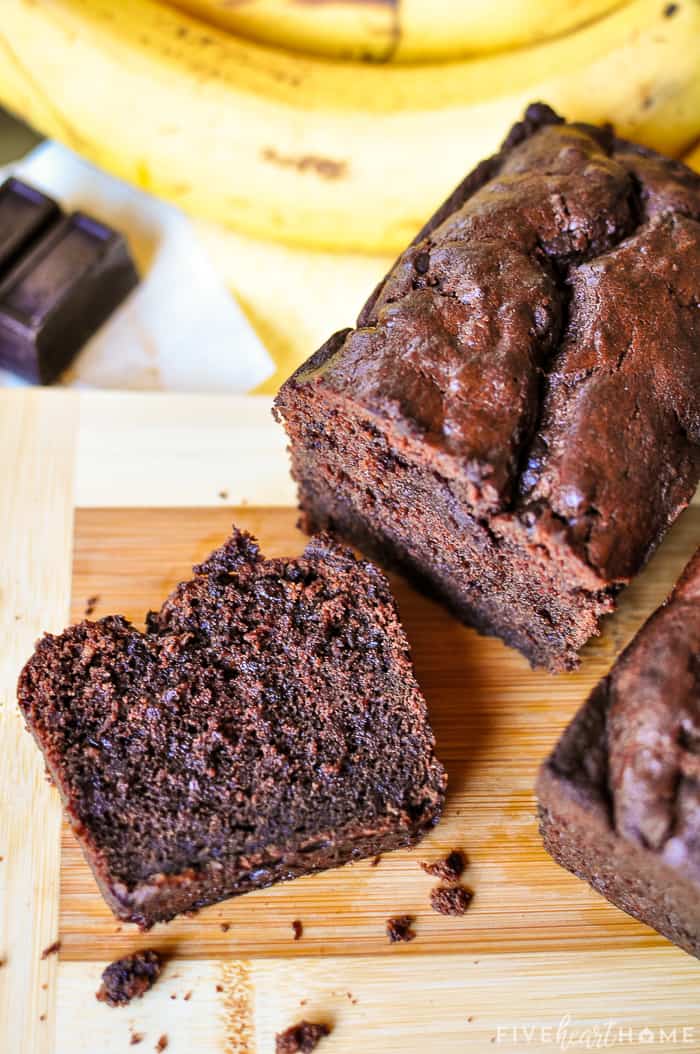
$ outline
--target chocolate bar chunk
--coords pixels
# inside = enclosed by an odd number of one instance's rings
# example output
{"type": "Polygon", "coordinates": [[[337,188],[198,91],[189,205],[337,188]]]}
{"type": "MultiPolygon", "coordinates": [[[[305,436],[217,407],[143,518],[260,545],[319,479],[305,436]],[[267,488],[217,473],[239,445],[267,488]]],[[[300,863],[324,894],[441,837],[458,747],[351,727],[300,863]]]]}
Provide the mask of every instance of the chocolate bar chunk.
{"type": "Polygon", "coordinates": [[[0,188],[0,274],[4,274],[6,270],[30,244],[35,238],[60,217],[61,211],[57,203],[37,190],[14,178],[9,178],[0,188]]]}
{"type": "Polygon", "coordinates": [[[55,380],[84,344],[139,282],[125,239],[111,228],[79,212],[64,217],[54,202],[15,179],[0,188],[0,365],[33,382],[47,384],[55,380]]]}

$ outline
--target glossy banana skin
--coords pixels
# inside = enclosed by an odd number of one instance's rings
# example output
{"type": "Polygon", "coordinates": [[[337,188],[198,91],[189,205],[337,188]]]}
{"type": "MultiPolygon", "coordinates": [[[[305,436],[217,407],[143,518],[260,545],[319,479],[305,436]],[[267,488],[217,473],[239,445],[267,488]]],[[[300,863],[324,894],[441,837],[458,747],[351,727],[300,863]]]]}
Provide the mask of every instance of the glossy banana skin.
{"type": "Polygon", "coordinates": [[[559,0],[491,0],[487,4],[476,0],[328,0],[311,4],[304,0],[248,0],[244,3],[233,3],[229,0],[168,0],[172,5],[207,22],[251,40],[309,54],[349,60],[408,62],[440,62],[527,45],[567,33],[621,6],[624,0],[576,0],[564,4],[559,0]]]}
{"type": "Polygon", "coordinates": [[[467,170],[492,151],[531,100],[545,100],[570,119],[614,122],[619,134],[678,156],[700,137],[700,0],[682,0],[671,6],[657,0],[635,0],[576,32],[534,47],[452,63],[414,66],[330,61],[257,45],[153,0],[81,0],[4,0],[0,31],[0,101],[23,116],[44,133],[61,140],[102,167],[194,213],[249,235],[313,249],[393,254],[401,250],[467,170]]]}

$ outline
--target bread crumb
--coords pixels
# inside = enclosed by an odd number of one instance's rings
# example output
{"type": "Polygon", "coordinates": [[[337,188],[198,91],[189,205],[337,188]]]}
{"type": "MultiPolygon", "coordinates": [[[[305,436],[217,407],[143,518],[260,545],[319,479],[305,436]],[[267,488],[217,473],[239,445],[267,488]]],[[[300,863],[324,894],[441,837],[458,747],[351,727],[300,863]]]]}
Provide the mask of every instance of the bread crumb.
{"type": "Polygon", "coordinates": [[[132,999],[142,997],[153,985],[160,975],[162,967],[161,959],[158,953],[152,950],[146,950],[114,961],[107,966],[102,974],[102,983],[96,995],[97,999],[111,1007],[122,1007],[128,1005],[132,999]]]}
{"type": "Polygon", "coordinates": [[[386,924],[386,932],[391,943],[402,942],[408,942],[414,939],[416,935],[412,928],[412,923],[415,921],[413,916],[409,915],[402,915],[389,918],[386,924]]]}
{"type": "Polygon", "coordinates": [[[473,892],[465,887],[459,886],[446,887],[438,886],[431,891],[430,898],[431,907],[436,912],[444,915],[455,916],[460,916],[465,914],[473,898],[473,892]]]}
{"type": "Polygon", "coordinates": [[[422,861],[420,865],[423,870],[432,876],[447,882],[457,882],[463,873],[467,865],[467,859],[464,853],[460,850],[454,849],[445,857],[433,862],[422,861]]]}
{"type": "Polygon", "coordinates": [[[322,1038],[330,1034],[330,1028],[324,1024],[303,1021],[290,1027],[276,1036],[276,1054],[310,1054],[316,1047],[322,1038]]]}

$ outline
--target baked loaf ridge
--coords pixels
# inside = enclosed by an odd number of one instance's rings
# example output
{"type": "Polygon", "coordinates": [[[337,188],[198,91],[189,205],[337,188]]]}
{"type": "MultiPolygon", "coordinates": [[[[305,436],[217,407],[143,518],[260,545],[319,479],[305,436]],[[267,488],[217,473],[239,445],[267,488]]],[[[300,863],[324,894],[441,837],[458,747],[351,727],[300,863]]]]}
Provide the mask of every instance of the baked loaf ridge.
{"type": "Polygon", "coordinates": [[[19,704],[63,799],[66,812],[108,904],[119,918],[146,926],[238,893],[417,842],[439,819],[447,777],[436,758],[425,703],[414,676],[408,647],[384,574],[325,537],[312,540],[300,559],[263,559],[250,535],[236,531],[148,620],[145,634],[119,616],[83,622],[56,636],[45,634],[19,677],[19,704]]]}
{"type": "Polygon", "coordinates": [[[305,526],[334,530],[383,562],[397,566],[447,603],[463,620],[521,650],[531,662],[554,671],[576,666],[578,652],[689,500],[700,475],[700,177],[679,163],[614,138],[610,129],[566,123],[546,106],[536,103],[508,136],[499,154],[482,163],[451,196],[401,257],[361,311],[356,329],[338,332],[284,384],[275,409],[286,425],[305,526]]]}
{"type": "Polygon", "coordinates": [[[537,787],[541,831],[545,847],[560,864],[585,880],[620,908],[651,926],[693,955],[700,955],[700,554],[698,549],[667,603],[655,612],[586,702],[541,770],[537,787]]]}

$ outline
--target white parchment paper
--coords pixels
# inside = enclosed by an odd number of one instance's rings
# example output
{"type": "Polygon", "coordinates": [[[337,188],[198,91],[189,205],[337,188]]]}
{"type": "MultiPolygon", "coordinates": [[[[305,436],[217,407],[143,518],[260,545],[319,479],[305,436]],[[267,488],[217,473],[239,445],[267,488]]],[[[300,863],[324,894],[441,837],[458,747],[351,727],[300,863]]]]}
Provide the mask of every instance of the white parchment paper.
{"type": "MultiPolygon", "coordinates": [[[[59,144],[45,142],[16,164],[0,169],[0,181],[12,173],[54,197],[66,211],[80,209],[111,225],[127,237],[142,280],[140,285],[81,351],[59,382],[67,386],[196,392],[246,392],[273,373],[274,364],[198,241],[192,222],[178,210],[98,170],[59,144]]],[[[14,375],[0,369],[0,385],[22,384],[14,375]]]]}

